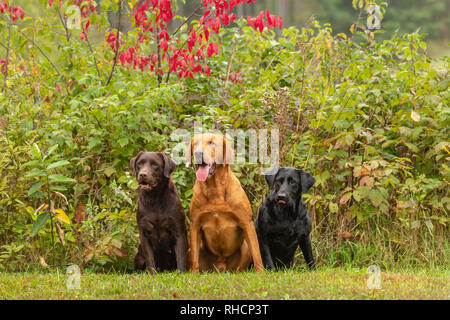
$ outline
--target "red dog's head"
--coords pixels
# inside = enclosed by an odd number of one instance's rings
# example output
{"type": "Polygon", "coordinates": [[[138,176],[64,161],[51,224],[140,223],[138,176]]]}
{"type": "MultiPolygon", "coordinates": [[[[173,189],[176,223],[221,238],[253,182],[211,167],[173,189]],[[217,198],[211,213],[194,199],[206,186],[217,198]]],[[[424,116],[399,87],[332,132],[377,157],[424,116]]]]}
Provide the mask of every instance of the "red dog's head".
{"type": "Polygon", "coordinates": [[[197,181],[206,181],[210,176],[214,175],[217,165],[227,166],[233,162],[234,158],[234,152],[222,135],[216,134],[208,134],[201,134],[197,135],[191,139],[190,145],[186,153],[187,165],[190,165],[192,157],[194,158],[194,163],[196,170],[197,181]]]}

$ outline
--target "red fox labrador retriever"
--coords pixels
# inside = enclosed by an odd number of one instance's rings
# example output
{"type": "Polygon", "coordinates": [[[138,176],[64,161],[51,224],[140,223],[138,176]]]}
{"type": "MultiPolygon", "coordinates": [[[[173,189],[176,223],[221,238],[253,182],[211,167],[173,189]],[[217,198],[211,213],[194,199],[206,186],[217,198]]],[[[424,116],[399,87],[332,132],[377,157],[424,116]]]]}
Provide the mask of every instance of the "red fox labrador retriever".
{"type": "Polygon", "coordinates": [[[229,164],[233,162],[234,154],[223,136],[214,134],[203,134],[195,136],[192,140],[186,154],[188,166],[193,156],[196,173],[196,180],[193,190],[193,195],[190,206],[190,239],[191,243],[190,252],[190,267],[192,272],[219,270],[242,271],[247,269],[253,259],[255,269],[259,272],[263,272],[263,265],[256,233],[252,219],[252,210],[248,199],[238,179],[232,172],[229,164]]]}

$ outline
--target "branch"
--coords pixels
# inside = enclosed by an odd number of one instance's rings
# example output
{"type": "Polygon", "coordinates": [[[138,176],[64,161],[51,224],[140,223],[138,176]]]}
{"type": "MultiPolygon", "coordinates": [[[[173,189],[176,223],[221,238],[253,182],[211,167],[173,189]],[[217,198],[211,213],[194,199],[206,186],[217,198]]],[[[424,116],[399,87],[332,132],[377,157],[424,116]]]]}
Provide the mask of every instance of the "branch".
{"type": "Polygon", "coordinates": [[[202,4],[200,4],[185,20],[172,34],[171,36],[173,37],[187,22],[191,19],[194,15],[202,6],[202,4]]]}
{"type": "Polygon", "coordinates": [[[106,82],[105,86],[109,85],[110,82],[112,78],[116,65],[117,65],[119,48],[119,43],[121,23],[121,12],[123,1],[124,0],[120,1],[119,0],[118,15],[118,24],[117,28],[116,47],[114,59],[114,62],[110,73],[106,82]]]}
{"type": "MultiPolygon", "coordinates": [[[[172,37],[177,34],[180,29],[191,19],[202,6],[202,4],[201,4],[196,8],[195,8],[193,12],[186,18],[182,24],[178,26],[176,30],[172,33],[171,37],[172,37]]],[[[167,76],[165,82],[168,83],[171,74],[170,70],[167,74],[167,76]]],[[[187,40],[186,40],[184,44],[181,46],[183,47],[187,40]]]]}
{"type": "Polygon", "coordinates": [[[81,28],[90,51],[94,60],[95,65],[97,72],[99,80],[103,87],[103,82],[102,80],[100,71],[98,67],[98,63],[94,52],[89,40],[87,33],[82,22],[81,23],[81,28]]]}
{"type": "MultiPolygon", "coordinates": [[[[160,40],[158,34],[158,28],[159,27],[155,26],[155,34],[157,47],[158,65],[158,69],[160,70],[162,66],[161,55],[160,40]]],[[[161,74],[160,74],[157,69],[157,74],[158,88],[159,88],[162,81],[162,78],[161,74]]]]}
{"type": "Polygon", "coordinates": [[[58,6],[57,10],[59,18],[65,30],[66,36],[65,34],[67,42],[71,41],[70,40],[71,35],[68,29],[66,20],[64,19],[63,18],[59,9],[59,7],[58,6]]]}
{"type": "Polygon", "coordinates": [[[61,75],[61,73],[60,72],[43,50],[36,44],[34,40],[29,38],[21,31],[18,32],[25,38],[25,39],[33,44],[41,53],[51,65],[55,70],[58,74],[60,77],[61,75]]]}
{"type": "Polygon", "coordinates": [[[360,9],[356,22],[354,24],[354,29],[353,31],[350,39],[353,40],[354,35],[356,31],[357,31],[359,26],[358,27],[361,17],[362,17],[363,9],[364,8],[360,8],[360,9]]]}
{"type": "MultiPolygon", "coordinates": [[[[184,48],[186,44],[189,39],[189,38],[188,36],[180,47],[179,49],[183,49],[184,48]]],[[[168,83],[170,75],[171,75],[171,72],[169,71],[166,78],[166,83],[168,83]]],[[[199,29],[193,29],[196,31],[199,29]]]]}
{"type": "Polygon", "coordinates": [[[233,50],[232,48],[232,53],[228,62],[228,64],[227,73],[223,90],[223,92],[224,94],[227,87],[231,70],[233,60],[235,55],[236,49],[236,41],[234,38],[233,50]]]}
{"type": "Polygon", "coordinates": [[[9,60],[10,48],[11,31],[12,25],[12,21],[10,17],[9,18],[8,37],[7,43],[6,54],[6,62],[3,82],[2,91],[3,93],[6,89],[7,83],[6,84],[8,73],[9,60]]]}

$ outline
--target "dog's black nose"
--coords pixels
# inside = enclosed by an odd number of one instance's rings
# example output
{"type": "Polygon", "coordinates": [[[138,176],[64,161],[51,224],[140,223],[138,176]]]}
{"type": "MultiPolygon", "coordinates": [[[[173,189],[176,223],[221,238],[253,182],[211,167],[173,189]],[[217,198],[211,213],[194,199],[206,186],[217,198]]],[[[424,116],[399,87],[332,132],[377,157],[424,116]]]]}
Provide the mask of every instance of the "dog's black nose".
{"type": "Polygon", "coordinates": [[[283,193],[279,193],[278,195],[277,193],[277,202],[286,203],[287,201],[287,195],[283,193]]]}
{"type": "Polygon", "coordinates": [[[203,161],[203,151],[195,151],[194,154],[195,163],[197,164],[201,164],[203,161]]]}

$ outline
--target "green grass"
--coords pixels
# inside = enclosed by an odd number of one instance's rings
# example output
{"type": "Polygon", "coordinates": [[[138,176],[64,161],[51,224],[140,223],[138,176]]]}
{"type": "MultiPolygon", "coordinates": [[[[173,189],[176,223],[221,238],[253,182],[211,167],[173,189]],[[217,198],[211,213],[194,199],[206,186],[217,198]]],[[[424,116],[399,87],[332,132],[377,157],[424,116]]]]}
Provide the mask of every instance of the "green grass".
{"type": "Polygon", "coordinates": [[[190,274],[162,273],[152,276],[146,273],[122,274],[115,273],[105,274],[86,273],[81,275],[81,290],[68,290],[65,285],[68,275],[59,270],[52,273],[0,273],[0,299],[450,299],[449,281],[450,271],[437,269],[429,270],[408,270],[400,272],[381,272],[381,289],[371,290],[367,288],[367,280],[369,276],[365,270],[324,269],[311,272],[299,270],[275,273],[267,272],[261,275],[251,272],[237,274],[227,273],[207,273],[195,275],[190,274]]]}

